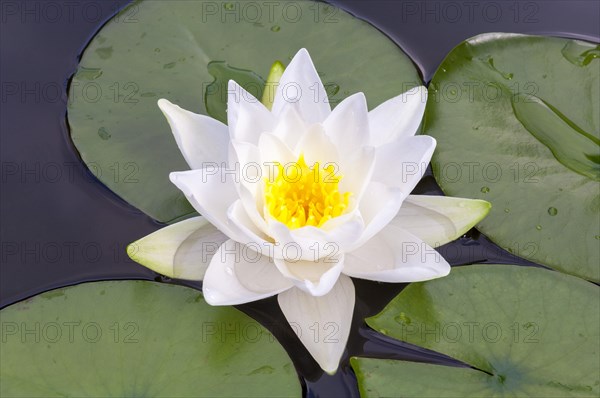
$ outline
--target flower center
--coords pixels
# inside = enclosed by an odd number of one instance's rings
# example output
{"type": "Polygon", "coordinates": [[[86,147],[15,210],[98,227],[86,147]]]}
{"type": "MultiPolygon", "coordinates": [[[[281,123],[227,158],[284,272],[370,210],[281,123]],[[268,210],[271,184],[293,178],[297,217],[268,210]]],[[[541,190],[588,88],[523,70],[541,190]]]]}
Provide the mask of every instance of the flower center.
{"type": "Polygon", "coordinates": [[[318,161],[310,168],[306,163],[302,153],[297,161],[284,165],[277,163],[277,172],[275,176],[265,179],[265,206],[270,215],[292,229],[308,226],[320,227],[329,220],[342,214],[348,207],[350,192],[340,193],[338,189],[342,176],[336,173],[336,168],[334,164],[329,163],[322,167],[318,161]]]}

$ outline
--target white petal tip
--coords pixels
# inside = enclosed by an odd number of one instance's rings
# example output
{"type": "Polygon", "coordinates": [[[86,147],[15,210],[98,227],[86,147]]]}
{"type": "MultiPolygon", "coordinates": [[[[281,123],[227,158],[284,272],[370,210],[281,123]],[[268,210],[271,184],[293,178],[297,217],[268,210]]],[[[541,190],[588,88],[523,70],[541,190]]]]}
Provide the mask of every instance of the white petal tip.
{"type": "Polygon", "coordinates": [[[310,58],[310,55],[307,49],[305,48],[301,48],[296,54],[296,56],[300,55],[309,56],[310,58]]]}
{"type": "Polygon", "coordinates": [[[440,276],[440,277],[444,277],[450,274],[451,270],[451,268],[449,265],[440,276]]]}
{"type": "Polygon", "coordinates": [[[434,137],[427,135],[418,135],[415,137],[424,137],[423,140],[427,139],[434,147],[437,145],[437,141],[434,137]]]}
{"type": "Polygon", "coordinates": [[[177,185],[178,176],[178,172],[172,172],[170,173],[169,174],[169,179],[173,184],[177,185]]]}
{"type": "Polygon", "coordinates": [[[206,293],[209,293],[207,292],[203,289],[202,291],[202,295],[206,303],[212,306],[218,306],[218,302],[216,301],[212,295],[206,293]]]}
{"type": "Polygon", "coordinates": [[[437,141],[434,137],[427,135],[416,135],[412,137],[407,138],[410,140],[421,140],[425,145],[426,143],[426,147],[422,147],[422,152],[426,153],[427,163],[429,163],[431,157],[437,146],[437,141]]]}
{"type": "Polygon", "coordinates": [[[214,297],[214,295],[210,294],[207,292],[203,290],[202,294],[204,299],[206,303],[212,306],[227,306],[236,305],[240,303],[235,302],[231,302],[226,298],[218,297],[214,297]]]}
{"type": "Polygon", "coordinates": [[[157,101],[157,104],[161,111],[165,114],[167,114],[172,108],[179,107],[168,100],[163,98],[162,98],[157,101]]]}
{"type": "Polygon", "coordinates": [[[231,91],[235,90],[238,86],[237,82],[233,81],[235,80],[230,79],[228,82],[228,87],[229,91],[231,91]]]}
{"type": "Polygon", "coordinates": [[[329,356],[321,355],[319,359],[318,356],[314,358],[324,372],[331,376],[337,373],[341,359],[345,350],[345,349],[341,352],[334,356],[329,356]]]}
{"type": "Polygon", "coordinates": [[[296,53],[290,62],[286,70],[290,69],[290,66],[293,70],[298,65],[302,65],[302,67],[306,67],[308,65],[312,66],[312,68],[315,68],[311,57],[307,49],[306,48],[302,48],[296,53]]]}
{"type": "Polygon", "coordinates": [[[181,175],[187,172],[170,172],[169,177],[170,181],[188,197],[192,195],[192,193],[190,189],[183,179],[181,179],[181,175]]]}
{"type": "Polygon", "coordinates": [[[434,275],[429,279],[435,279],[444,277],[450,274],[451,270],[451,268],[450,264],[445,261],[444,260],[444,264],[440,267],[434,270],[434,275]]]}

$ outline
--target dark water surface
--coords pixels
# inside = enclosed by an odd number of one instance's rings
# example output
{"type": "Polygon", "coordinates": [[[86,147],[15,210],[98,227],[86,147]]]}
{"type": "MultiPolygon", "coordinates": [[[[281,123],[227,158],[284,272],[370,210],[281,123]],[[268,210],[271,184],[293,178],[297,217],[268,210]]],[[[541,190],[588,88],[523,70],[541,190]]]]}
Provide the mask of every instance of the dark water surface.
{"type": "MultiPolygon", "coordinates": [[[[127,244],[158,229],[162,226],[127,204],[94,179],[81,162],[69,139],[66,124],[66,87],[78,64],[78,58],[88,42],[102,25],[129,1],[89,1],[56,2],[6,1],[1,4],[0,53],[1,100],[0,141],[2,189],[0,195],[0,236],[2,243],[0,275],[0,306],[5,306],[44,291],[81,282],[108,279],[131,279],[162,280],[156,274],[128,259],[125,250],[127,244]]],[[[485,32],[513,32],[586,38],[597,42],[600,35],[600,2],[596,1],[399,1],[334,0],[330,2],[375,25],[405,50],[418,65],[425,81],[429,80],[446,54],[464,39],[485,32]]],[[[266,325],[287,349],[296,366],[308,396],[359,396],[348,362],[349,356],[362,355],[462,366],[454,360],[387,338],[365,327],[363,318],[378,313],[405,285],[355,280],[357,298],[352,331],[340,372],[331,377],[323,374],[288,326],[274,298],[237,307],[266,325]]],[[[487,262],[532,265],[500,249],[476,231],[471,231],[467,236],[439,249],[453,265],[487,262]]],[[[417,193],[440,193],[439,188],[429,175],[417,186],[417,193]]]]}

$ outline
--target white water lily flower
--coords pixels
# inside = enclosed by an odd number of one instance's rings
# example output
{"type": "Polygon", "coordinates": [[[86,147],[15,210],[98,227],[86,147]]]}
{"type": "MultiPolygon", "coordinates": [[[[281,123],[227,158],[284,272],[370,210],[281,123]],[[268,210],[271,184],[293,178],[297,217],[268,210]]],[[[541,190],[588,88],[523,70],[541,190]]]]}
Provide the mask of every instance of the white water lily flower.
{"type": "Polygon", "coordinates": [[[307,51],[303,49],[298,52],[282,75],[270,110],[232,80],[228,84],[228,126],[207,116],[191,113],[161,98],[158,103],[171,127],[177,143],[192,171],[171,172],[171,181],[183,191],[194,208],[202,215],[164,228],[138,241],[129,248],[133,259],[162,274],[176,278],[203,280],[204,299],[211,305],[236,305],[277,295],[281,309],[305,346],[324,371],[331,373],[336,371],[348,339],[355,300],[352,277],[384,282],[413,282],[442,277],[449,273],[450,265],[432,248],[458,238],[485,216],[490,208],[489,202],[438,196],[409,195],[424,173],[436,145],[432,136],[415,136],[424,111],[427,93],[426,87],[418,87],[387,101],[369,112],[364,94],[358,93],[347,98],[332,111],[324,88],[307,51]]]}

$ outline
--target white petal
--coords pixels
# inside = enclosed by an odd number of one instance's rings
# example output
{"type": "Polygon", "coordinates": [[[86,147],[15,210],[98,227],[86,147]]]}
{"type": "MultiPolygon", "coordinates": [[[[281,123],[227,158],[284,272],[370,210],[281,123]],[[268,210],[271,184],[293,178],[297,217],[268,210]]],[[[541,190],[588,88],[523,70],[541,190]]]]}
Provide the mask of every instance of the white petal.
{"type": "Polygon", "coordinates": [[[228,87],[228,100],[227,109],[228,125],[231,138],[239,141],[252,143],[256,145],[260,136],[263,132],[268,132],[273,130],[276,124],[276,120],[268,109],[258,100],[235,82],[230,79],[228,87]]]}
{"type": "Polygon", "coordinates": [[[365,228],[360,239],[357,240],[353,246],[346,249],[349,251],[356,249],[384,228],[397,214],[401,206],[405,196],[398,188],[393,187],[389,187],[382,183],[376,182],[371,182],[368,186],[361,200],[359,208],[361,214],[364,220],[365,228]]]}
{"type": "Polygon", "coordinates": [[[193,113],[183,109],[165,99],[161,99],[157,102],[159,107],[167,119],[178,146],[181,152],[191,169],[198,169],[203,167],[207,163],[215,163],[220,164],[227,161],[227,151],[229,139],[229,134],[227,126],[220,122],[210,117],[193,113]]]}
{"type": "Polygon", "coordinates": [[[336,246],[342,252],[353,245],[362,235],[364,231],[365,224],[361,214],[358,210],[333,218],[325,223],[320,227],[307,226],[289,231],[294,242],[311,242],[320,243],[321,247],[325,247],[328,243],[336,246]]]}
{"type": "Polygon", "coordinates": [[[294,288],[278,295],[278,301],[283,313],[303,344],[323,370],[330,374],[335,373],[347,343],[352,319],[355,300],[355,291],[351,278],[341,275],[334,287],[327,295],[315,297],[299,289],[294,288]]]}
{"type": "Polygon", "coordinates": [[[173,278],[192,280],[202,280],[212,257],[222,243],[229,239],[214,227],[203,217],[194,217],[163,228],[134,242],[128,246],[127,253],[133,260],[163,275],[173,278]]]}
{"type": "Polygon", "coordinates": [[[268,236],[269,232],[268,226],[264,218],[263,211],[264,213],[264,199],[262,194],[253,195],[245,186],[240,184],[239,188],[240,199],[245,211],[254,224],[261,232],[263,234],[268,236]]]}
{"type": "Polygon", "coordinates": [[[369,120],[371,136],[371,145],[377,147],[394,141],[398,139],[415,135],[423,116],[427,99],[427,88],[421,86],[412,89],[381,104],[369,113],[369,120]]]}
{"type": "Polygon", "coordinates": [[[340,192],[352,192],[350,202],[358,204],[362,199],[362,197],[368,185],[371,181],[375,169],[376,155],[376,150],[372,147],[364,147],[350,156],[342,156],[339,162],[339,171],[342,176],[339,186],[340,192]]]}
{"type": "Polygon", "coordinates": [[[261,164],[260,155],[258,146],[250,143],[233,140],[230,144],[230,149],[228,155],[230,168],[236,168],[239,172],[239,179],[236,179],[236,186],[242,185],[246,187],[252,194],[254,196],[258,188],[262,184],[263,176],[263,168],[261,164]]]}
{"type": "Polygon", "coordinates": [[[396,226],[389,225],[378,234],[356,250],[346,254],[344,274],[358,278],[391,283],[424,281],[445,276],[450,272],[450,266],[442,256],[430,246],[419,238],[396,226]]]}
{"type": "Polygon", "coordinates": [[[363,93],[357,93],[345,99],[334,109],[323,125],[328,137],[335,145],[338,156],[336,163],[336,174],[341,174],[343,177],[340,183],[340,192],[352,192],[353,201],[359,202],[366,187],[369,182],[374,171],[375,159],[375,151],[373,147],[368,146],[369,140],[369,126],[367,104],[363,93]]]}
{"type": "Polygon", "coordinates": [[[206,301],[212,305],[234,305],[264,299],[289,289],[293,284],[279,272],[272,260],[232,240],[228,240],[220,246],[217,252],[213,257],[204,277],[203,288],[203,294],[206,301]]]}
{"type": "Polygon", "coordinates": [[[258,145],[261,161],[261,165],[264,171],[264,178],[270,178],[275,176],[271,176],[277,169],[274,162],[278,162],[285,166],[286,165],[295,162],[297,158],[286,144],[273,134],[266,133],[261,135],[258,145]]]}
{"type": "Polygon", "coordinates": [[[331,110],[326,92],[319,76],[308,53],[305,49],[301,49],[294,57],[283,73],[276,91],[275,98],[272,111],[278,118],[286,104],[292,104],[307,124],[320,123],[324,121],[331,112],[331,110]]]}
{"type": "Polygon", "coordinates": [[[487,215],[491,208],[491,204],[487,201],[440,196],[410,195],[403,203],[398,213],[390,224],[404,229],[423,240],[433,247],[437,247],[456,239],[464,234],[487,215]]]}
{"type": "Polygon", "coordinates": [[[363,93],[357,93],[343,100],[332,112],[324,122],[323,125],[327,134],[336,145],[339,153],[346,155],[351,154],[360,149],[368,144],[370,140],[368,111],[366,99],[363,93]]]}
{"type": "Polygon", "coordinates": [[[279,251],[274,255],[278,258],[291,258],[298,260],[314,261],[325,256],[331,256],[345,251],[356,246],[356,242],[363,236],[364,222],[359,211],[355,211],[332,219],[320,228],[309,226],[293,229],[278,221],[271,218],[268,219],[269,234],[276,242],[279,251]],[[324,229],[330,227],[331,229],[324,229]]]}
{"type": "Polygon", "coordinates": [[[436,146],[436,141],[433,137],[420,135],[422,136],[409,137],[389,144],[378,147],[375,156],[375,167],[373,173],[373,181],[382,182],[391,187],[398,187],[406,197],[408,196],[423,176],[426,170],[436,146]]]}
{"type": "Polygon", "coordinates": [[[303,120],[294,106],[285,105],[279,116],[277,125],[273,133],[276,136],[290,148],[294,148],[305,133],[307,129],[307,127],[303,120]]]}
{"type": "Polygon", "coordinates": [[[256,226],[264,233],[268,233],[267,225],[264,219],[263,213],[264,207],[264,199],[263,195],[265,170],[261,165],[259,150],[257,146],[246,142],[232,141],[232,148],[229,152],[230,160],[230,164],[235,164],[239,165],[240,171],[240,179],[236,183],[236,189],[246,212],[256,226]]]}
{"type": "Polygon", "coordinates": [[[294,150],[296,157],[299,157],[300,153],[304,155],[307,165],[311,168],[317,161],[323,167],[328,164],[332,164],[339,165],[340,161],[336,145],[332,141],[327,135],[323,127],[318,124],[314,124],[307,129],[305,133],[300,139],[294,150]]]}
{"type": "Polygon", "coordinates": [[[170,180],[184,193],[194,209],[204,216],[208,221],[229,237],[235,239],[238,235],[236,231],[229,225],[227,218],[227,209],[239,198],[234,183],[235,176],[230,175],[226,175],[221,167],[206,167],[201,169],[179,172],[174,172],[170,173],[170,180]]]}
{"type": "Polygon", "coordinates": [[[242,200],[238,200],[232,204],[227,211],[227,217],[233,229],[239,232],[238,233],[237,241],[260,253],[271,256],[273,251],[273,243],[270,242],[271,238],[260,229],[253,221],[246,211],[243,204],[242,200]]]}
{"type": "Polygon", "coordinates": [[[315,261],[306,261],[302,260],[296,261],[288,261],[281,259],[274,260],[277,267],[283,275],[291,279],[295,286],[306,292],[314,296],[322,296],[328,293],[333,287],[337,281],[343,268],[343,254],[336,253],[335,255],[327,256],[321,258],[315,261]]]}
{"type": "Polygon", "coordinates": [[[239,163],[240,169],[244,167],[249,167],[245,165],[256,163],[260,163],[260,156],[257,144],[255,144],[243,141],[231,140],[230,145],[230,149],[228,155],[229,164],[239,163]]]}

